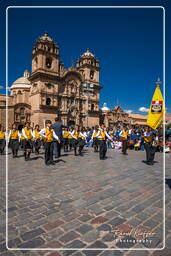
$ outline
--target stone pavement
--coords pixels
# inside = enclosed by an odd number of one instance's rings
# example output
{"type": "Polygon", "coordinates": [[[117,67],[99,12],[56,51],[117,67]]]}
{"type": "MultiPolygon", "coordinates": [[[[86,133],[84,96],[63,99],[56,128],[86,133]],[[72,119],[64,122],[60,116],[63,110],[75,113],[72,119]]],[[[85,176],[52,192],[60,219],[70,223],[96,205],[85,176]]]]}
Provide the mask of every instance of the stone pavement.
{"type": "Polygon", "coordinates": [[[167,249],[160,251],[153,250],[149,251],[145,250],[147,249],[163,247],[163,171],[162,165],[163,157],[162,153],[157,153],[155,158],[156,162],[154,166],[148,166],[143,163],[145,152],[128,151],[128,156],[123,156],[120,152],[116,152],[112,149],[107,152],[108,158],[103,161],[98,159],[98,154],[93,152],[91,148],[85,148],[83,157],[75,157],[72,152],[63,155],[55,166],[45,166],[42,152],[38,157],[33,154],[30,161],[25,162],[20,151],[18,159],[13,159],[9,153],[8,210],[9,219],[8,244],[9,248],[18,248],[18,251],[6,250],[5,240],[5,156],[0,156],[1,166],[1,194],[0,227],[0,250],[2,256],[19,255],[33,256],[40,255],[57,256],[61,255],[86,256],[96,255],[105,256],[128,256],[142,256],[146,255],[161,256],[171,255],[170,247],[171,243],[171,203],[170,199],[171,191],[170,173],[171,169],[171,155],[166,153],[166,176],[168,185],[166,185],[166,241],[167,249]],[[52,251],[48,250],[44,251],[38,250],[34,251],[22,250],[22,248],[82,248],[81,252],[73,249],[71,250],[52,251]],[[104,248],[113,248],[118,249],[113,251],[103,250],[104,248]],[[84,250],[87,248],[97,248],[102,250],[84,250]],[[146,249],[135,252],[135,248],[146,249]],[[124,252],[123,248],[131,248],[124,252]]]}

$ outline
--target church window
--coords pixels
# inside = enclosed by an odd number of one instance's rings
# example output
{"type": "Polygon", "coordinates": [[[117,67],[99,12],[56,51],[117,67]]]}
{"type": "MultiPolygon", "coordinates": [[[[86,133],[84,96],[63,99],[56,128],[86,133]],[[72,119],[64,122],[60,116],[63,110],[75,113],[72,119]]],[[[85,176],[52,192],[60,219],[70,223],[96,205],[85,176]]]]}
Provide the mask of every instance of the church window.
{"type": "Polygon", "coordinates": [[[93,112],[95,108],[94,104],[91,104],[91,109],[93,112]]]}
{"type": "Polygon", "coordinates": [[[51,49],[49,46],[48,49],[49,53],[51,49]]]}
{"type": "Polygon", "coordinates": [[[51,100],[52,99],[48,98],[46,100],[46,105],[51,105],[51,100]]]}
{"type": "Polygon", "coordinates": [[[20,114],[23,115],[24,115],[24,111],[25,109],[24,108],[20,108],[20,114]]]}
{"type": "Polygon", "coordinates": [[[18,93],[20,95],[23,93],[19,90],[18,93]]]}
{"type": "Polygon", "coordinates": [[[50,69],[52,65],[52,59],[50,58],[46,58],[46,67],[50,69]]]}
{"type": "Polygon", "coordinates": [[[49,83],[46,84],[46,85],[48,89],[51,89],[52,85],[49,83]]]}
{"type": "Polygon", "coordinates": [[[90,79],[93,79],[94,77],[94,71],[92,69],[90,72],[90,79]]]}

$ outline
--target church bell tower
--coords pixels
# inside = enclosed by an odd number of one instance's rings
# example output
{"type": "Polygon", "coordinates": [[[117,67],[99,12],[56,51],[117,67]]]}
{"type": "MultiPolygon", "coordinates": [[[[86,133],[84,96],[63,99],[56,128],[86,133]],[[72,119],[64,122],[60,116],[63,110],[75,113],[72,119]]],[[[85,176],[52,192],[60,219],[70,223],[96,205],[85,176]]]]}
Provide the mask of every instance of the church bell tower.
{"type": "Polygon", "coordinates": [[[59,47],[56,45],[51,37],[49,37],[47,32],[45,32],[45,34],[38,39],[32,51],[32,74],[37,72],[41,72],[58,73],[59,71],[59,47]]]}

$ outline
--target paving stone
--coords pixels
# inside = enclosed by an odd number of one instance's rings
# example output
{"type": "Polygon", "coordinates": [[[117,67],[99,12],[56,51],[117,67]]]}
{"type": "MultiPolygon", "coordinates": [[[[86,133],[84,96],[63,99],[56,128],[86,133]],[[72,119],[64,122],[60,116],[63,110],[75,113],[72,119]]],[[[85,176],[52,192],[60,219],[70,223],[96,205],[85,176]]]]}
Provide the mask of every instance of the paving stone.
{"type": "Polygon", "coordinates": [[[95,218],[93,216],[86,214],[88,215],[83,215],[79,218],[78,219],[83,222],[87,222],[93,218],[95,218]]]}
{"type": "Polygon", "coordinates": [[[80,234],[84,234],[88,232],[94,228],[90,225],[85,224],[76,229],[76,231],[80,233],[80,234]]]}
{"type": "Polygon", "coordinates": [[[127,220],[127,224],[133,227],[135,227],[139,225],[141,222],[142,224],[142,220],[141,220],[137,218],[134,218],[130,219],[128,222],[127,220]]]}
{"type": "Polygon", "coordinates": [[[154,219],[149,219],[149,220],[143,223],[143,225],[148,227],[153,228],[157,226],[158,224],[159,223],[153,220],[154,219]]]}
{"type": "Polygon", "coordinates": [[[17,248],[20,243],[21,245],[21,239],[20,238],[16,238],[12,240],[9,240],[8,243],[8,247],[11,248],[17,248]]]}
{"type": "Polygon", "coordinates": [[[6,243],[4,242],[5,243],[1,243],[0,246],[0,252],[4,251],[5,249],[6,251],[6,243]]]}
{"type": "Polygon", "coordinates": [[[51,253],[46,256],[60,256],[62,255],[58,252],[51,252],[51,253]]]}
{"type": "Polygon", "coordinates": [[[18,246],[20,248],[38,248],[43,244],[44,244],[45,241],[41,238],[39,237],[36,238],[23,243],[18,246]]]}
{"type": "Polygon", "coordinates": [[[39,228],[34,230],[33,230],[25,233],[21,235],[22,239],[25,240],[30,240],[30,239],[40,235],[44,233],[45,231],[43,229],[39,228]]]}
{"type": "Polygon", "coordinates": [[[79,240],[75,240],[70,243],[66,245],[66,248],[83,248],[87,245],[86,244],[79,240]]]}
{"type": "Polygon", "coordinates": [[[87,248],[98,248],[96,249],[101,248],[107,248],[107,245],[101,241],[99,240],[96,241],[87,248]]]}
{"type": "Polygon", "coordinates": [[[44,225],[43,228],[44,229],[47,231],[49,231],[58,227],[65,223],[65,222],[61,220],[57,220],[57,221],[44,225]]]}
{"type": "Polygon", "coordinates": [[[99,224],[106,222],[108,219],[102,216],[98,216],[100,217],[97,217],[91,220],[91,224],[96,224],[101,223],[99,224]]]}
{"type": "MultiPolygon", "coordinates": [[[[124,255],[121,251],[117,250],[112,250],[108,251],[110,250],[106,250],[104,251],[99,255],[102,256],[123,256],[124,255]]],[[[136,256],[135,254],[134,256],[136,256]]]]}
{"type": "Polygon", "coordinates": [[[126,220],[122,218],[118,217],[115,218],[108,222],[108,225],[109,223],[112,227],[113,228],[114,228],[120,224],[124,223],[126,220]]]}
{"type": "Polygon", "coordinates": [[[53,230],[49,232],[42,234],[42,237],[46,238],[45,239],[45,240],[50,241],[54,239],[58,239],[58,237],[62,236],[64,233],[64,231],[58,228],[58,229],[53,230]]]}
{"type": "Polygon", "coordinates": [[[105,217],[109,219],[113,217],[119,216],[118,215],[118,213],[117,212],[113,210],[114,211],[110,211],[105,214],[105,217]]]}
{"type": "Polygon", "coordinates": [[[72,256],[83,256],[84,255],[81,251],[78,251],[74,252],[72,256]]]}
{"type": "Polygon", "coordinates": [[[83,225],[82,224],[80,221],[76,220],[73,221],[68,223],[61,226],[65,231],[71,230],[72,229],[76,229],[74,228],[81,226],[79,225],[83,225]]]}
{"type": "Polygon", "coordinates": [[[67,222],[72,221],[74,219],[78,218],[80,215],[76,213],[72,213],[70,214],[66,215],[68,216],[63,217],[63,220],[67,222]]]}
{"type": "Polygon", "coordinates": [[[13,256],[15,254],[11,252],[5,252],[0,255],[2,256],[13,256]]]}
{"type": "Polygon", "coordinates": [[[103,251],[99,250],[83,250],[83,254],[87,256],[94,256],[98,255],[103,251]]]}
{"type": "Polygon", "coordinates": [[[145,239],[145,242],[143,242],[143,245],[148,248],[156,248],[157,246],[161,241],[161,240],[156,237],[149,237],[145,239]]]}
{"type": "Polygon", "coordinates": [[[116,239],[116,235],[113,233],[109,233],[103,237],[102,240],[102,241],[106,242],[110,242],[115,240],[116,239]]]}
{"type": "Polygon", "coordinates": [[[67,233],[58,239],[60,240],[60,241],[64,243],[68,243],[70,241],[74,240],[74,239],[79,237],[79,234],[73,231],[71,231],[67,233]]]}
{"type": "Polygon", "coordinates": [[[63,244],[58,241],[55,239],[56,240],[52,240],[44,243],[41,247],[42,248],[63,248],[63,244]]]}
{"type": "Polygon", "coordinates": [[[170,256],[171,254],[171,249],[169,248],[165,248],[161,251],[156,251],[151,255],[154,256],[170,256]]]}
{"type": "Polygon", "coordinates": [[[106,224],[102,224],[101,226],[97,227],[97,230],[100,231],[111,231],[111,229],[110,225],[106,224]]]}
{"type": "Polygon", "coordinates": [[[99,232],[95,229],[87,233],[81,237],[82,240],[88,243],[90,243],[96,240],[97,240],[97,239],[99,236],[99,232]]]}
{"type": "Polygon", "coordinates": [[[128,254],[126,255],[131,256],[135,256],[136,252],[138,256],[148,256],[149,254],[149,252],[145,250],[146,251],[141,250],[143,251],[140,250],[136,251],[135,250],[128,252],[128,254]]]}

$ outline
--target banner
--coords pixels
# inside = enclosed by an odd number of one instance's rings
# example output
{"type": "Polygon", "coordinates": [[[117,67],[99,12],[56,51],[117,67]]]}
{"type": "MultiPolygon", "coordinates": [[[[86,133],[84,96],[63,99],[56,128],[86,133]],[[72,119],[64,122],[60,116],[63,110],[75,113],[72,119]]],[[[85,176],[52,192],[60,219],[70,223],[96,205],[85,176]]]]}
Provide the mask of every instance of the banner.
{"type": "Polygon", "coordinates": [[[159,84],[158,84],[155,90],[151,103],[150,108],[148,113],[147,124],[149,126],[153,129],[156,129],[160,124],[163,118],[164,108],[164,102],[162,94],[160,89],[159,84]]]}

